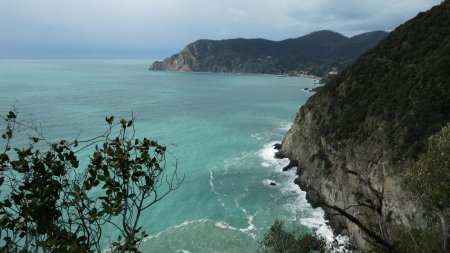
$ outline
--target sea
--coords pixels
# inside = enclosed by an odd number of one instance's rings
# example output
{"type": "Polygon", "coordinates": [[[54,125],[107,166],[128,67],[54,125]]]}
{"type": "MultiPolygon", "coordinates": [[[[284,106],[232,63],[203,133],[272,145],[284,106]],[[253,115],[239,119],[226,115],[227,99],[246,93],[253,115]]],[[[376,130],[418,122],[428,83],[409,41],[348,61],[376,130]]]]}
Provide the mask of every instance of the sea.
{"type": "MultiPolygon", "coordinates": [[[[0,60],[0,113],[4,115],[13,108],[17,109],[19,120],[37,125],[45,137],[50,141],[84,139],[98,136],[108,128],[104,117],[113,115],[117,118],[135,118],[136,134],[141,137],[146,137],[168,146],[168,156],[177,161],[178,173],[185,178],[179,188],[154,205],[143,214],[141,224],[150,235],[140,246],[141,252],[257,252],[264,235],[276,219],[281,220],[291,229],[306,233],[314,231],[332,241],[333,235],[320,208],[313,209],[305,199],[305,193],[294,184],[295,169],[284,173],[281,169],[289,163],[287,159],[274,159],[274,144],[281,142],[284,134],[290,127],[299,109],[313,93],[305,90],[317,87],[313,80],[297,77],[278,77],[273,75],[249,74],[187,73],[155,71],[147,70],[153,60],[73,59],[53,60],[0,60]]],[[[103,234],[116,238],[118,232],[108,228],[103,234]]],[[[81,161],[88,162],[89,152],[79,153],[81,161]]]]}

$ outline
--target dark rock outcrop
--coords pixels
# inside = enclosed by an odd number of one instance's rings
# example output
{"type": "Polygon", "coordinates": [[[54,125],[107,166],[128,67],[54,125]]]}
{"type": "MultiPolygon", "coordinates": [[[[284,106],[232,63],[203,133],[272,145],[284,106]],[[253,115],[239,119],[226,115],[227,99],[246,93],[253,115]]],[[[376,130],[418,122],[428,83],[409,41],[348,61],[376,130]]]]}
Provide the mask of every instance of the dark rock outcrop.
{"type": "Polygon", "coordinates": [[[292,158],[287,166],[286,166],[281,170],[286,171],[287,171],[293,168],[298,167],[298,161],[297,161],[293,159],[292,158]]]}
{"type": "Polygon", "coordinates": [[[282,151],[277,151],[274,156],[274,157],[278,159],[282,159],[286,158],[286,157],[282,151]]]}
{"type": "Polygon", "coordinates": [[[282,148],[282,144],[281,143],[277,143],[273,145],[274,147],[274,149],[279,150],[282,148]]]}

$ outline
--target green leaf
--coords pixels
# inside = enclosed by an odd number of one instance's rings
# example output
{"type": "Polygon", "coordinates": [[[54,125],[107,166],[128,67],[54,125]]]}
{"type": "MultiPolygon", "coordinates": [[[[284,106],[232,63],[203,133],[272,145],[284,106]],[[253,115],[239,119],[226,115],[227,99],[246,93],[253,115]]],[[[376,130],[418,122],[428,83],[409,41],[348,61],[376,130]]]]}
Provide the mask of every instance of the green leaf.
{"type": "Polygon", "coordinates": [[[111,125],[112,124],[114,120],[114,116],[110,116],[109,119],[107,116],[105,119],[107,123],[111,125]]]}
{"type": "Polygon", "coordinates": [[[12,202],[11,204],[10,200],[6,199],[4,202],[4,206],[9,208],[12,207],[12,202]]]}
{"type": "Polygon", "coordinates": [[[120,122],[120,124],[123,126],[121,127],[125,129],[127,125],[127,121],[125,119],[121,119],[120,122]]]}
{"type": "Polygon", "coordinates": [[[82,242],[87,240],[87,237],[85,236],[81,236],[78,238],[78,242],[82,242]]]}
{"type": "Polygon", "coordinates": [[[39,138],[35,137],[30,137],[29,139],[33,141],[35,143],[37,143],[39,140],[39,138]]]}
{"type": "Polygon", "coordinates": [[[15,113],[11,111],[10,111],[7,116],[8,119],[15,119],[16,117],[15,113]]]}

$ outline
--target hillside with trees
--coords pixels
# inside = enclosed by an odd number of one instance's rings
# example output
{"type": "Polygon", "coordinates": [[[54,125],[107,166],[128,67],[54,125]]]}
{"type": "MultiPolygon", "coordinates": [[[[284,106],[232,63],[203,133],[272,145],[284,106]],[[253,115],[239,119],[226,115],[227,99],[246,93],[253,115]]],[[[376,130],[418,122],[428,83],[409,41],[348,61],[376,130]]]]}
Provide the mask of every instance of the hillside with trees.
{"type": "MultiPolygon", "coordinates": [[[[437,141],[436,138],[448,138],[447,132],[450,114],[450,1],[447,0],[398,27],[376,46],[357,59],[354,64],[344,70],[308,100],[298,113],[293,125],[284,138],[281,151],[299,164],[297,183],[308,192],[308,199],[313,203],[324,207],[337,231],[347,233],[361,250],[374,247],[387,252],[395,252],[399,236],[398,231],[408,231],[405,238],[420,243],[423,238],[440,246],[448,239],[448,225],[449,209],[447,203],[449,194],[448,181],[450,171],[448,141],[437,141]],[[438,182],[440,191],[429,189],[437,178],[444,180],[438,182]],[[440,145],[441,157],[436,153],[434,145],[440,145]],[[431,235],[425,233],[440,234],[434,242],[431,235]],[[428,157],[443,158],[441,162],[428,157]],[[411,175],[416,178],[405,183],[411,175]],[[443,203],[437,206],[436,199],[443,203]]],[[[442,246],[440,250],[448,251],[448,246],[442,246]]]]}
{"type": "Polygon", "coordinates": [[[181,52],[151,65],[150,70],[186,71],[203,72],[261,73],[276,74],[280,73],[305,72],[312,75],[325,76],[332,67],[339,69],[349,64],[359,55],[375,45],[381,40],[386,37],[387,33],[382,31],[369,32],[348,38],[340,33],[324,30],[312,33],[298,38],[279,41],[273,41],[262,39],[234,39],[217,41],[213,40],[199,40],[186,46],[181,52]]]}

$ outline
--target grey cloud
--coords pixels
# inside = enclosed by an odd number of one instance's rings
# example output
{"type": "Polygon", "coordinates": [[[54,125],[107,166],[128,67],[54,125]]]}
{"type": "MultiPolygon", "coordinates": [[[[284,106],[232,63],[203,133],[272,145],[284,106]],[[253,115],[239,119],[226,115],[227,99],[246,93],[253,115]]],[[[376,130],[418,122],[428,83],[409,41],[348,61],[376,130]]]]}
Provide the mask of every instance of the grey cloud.
{"type": "Polygon", "coordinates": [[[350,35],[373,30],[391,30],[408,19],[440,2],[440,0],[379,0],[375,1],[347,0],[227,0],[132,0],[128,1],[118,0],[97,0],[93,1],[83,0],[2,0],[0,11],[0,57],[22,53],[26,55],[36,49],[51,55],[52,48],[63,48],[54,53],[63,55],[64,49],[95,55],[96,50],[114,55],[114,50],[133,51],[135,56],[141,50],[143,54],[152,54],[160,57],[162,53],[179,51],[186,44],[200,38],[221,39],[237,37],[253,38],[258,37],[276,40],[300,36],[319,29],[328,29],[350,35]]]}

